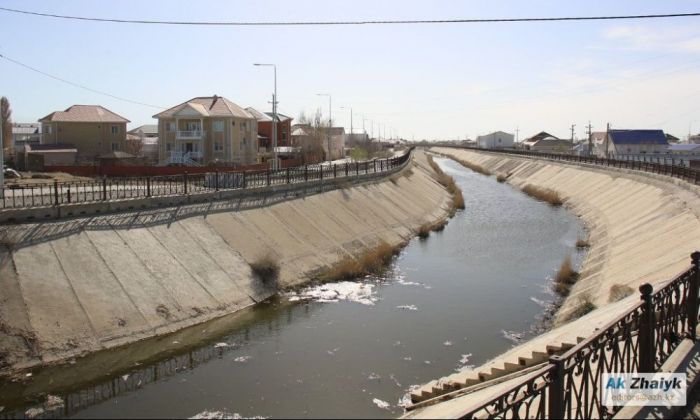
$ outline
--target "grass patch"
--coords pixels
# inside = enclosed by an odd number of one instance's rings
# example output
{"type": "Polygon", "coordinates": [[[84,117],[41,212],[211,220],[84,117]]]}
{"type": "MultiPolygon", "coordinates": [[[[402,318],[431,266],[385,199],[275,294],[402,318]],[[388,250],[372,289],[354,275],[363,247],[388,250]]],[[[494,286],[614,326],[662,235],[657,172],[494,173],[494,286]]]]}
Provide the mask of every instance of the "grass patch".
{"type": "Polygon", "coordinates": [[[371,274],[380,274],[391,260],[398,252],[402,245],[394,247],[383,241],[374,248],[367,250],[356,258],[350,257],[346,257],[336,264],[321,277],[321,281],[326,281],[347,280],[371,274]]]}
{"type": "Polygon", "coordinates": [[[402,176],[407,177],[409,177],[413,175],[414,173],[412,168],[408,168],[402,172],[402,176]]]}
{"type": "Polygon", "coordinates": [[[567,256],[562,263],[554,279],[554,291],[561,296],[568,296],[572,287],[577,281],[579,277],[579,273],[575,271],[572,265],[570,256],[567,256]]]}
{"type": "Polygon", "coordinates": [[[619,301],[633,294],[634,294],[634,289],[629,286],[620,284],[616,284],[611,287],[609,293],[609,302],[611,303],[619,301]]]}
{"type": "Polygon", "coordinates": [[[553,206],[560,206],[563,204],[563,200],[557,192],[553,190],[545,188],[537,187],[530,184],[526,184],[522,189],[523,192],[532,197],[537,199],[548,203],[553,206]]]}
{"type": "Polygon", "coordinates": [[[465,204],[462,192],[456,184],[452,177],[444,173],[437,163],[434,160],[432,156],[428,156],[428,161],[431,167],[435,172],[437,177],[437,181],[446,188],[447,191],[451,194],[453,199],[452,206],[449,213],[450,217],[454,216],[457,210],[462,210],[465,208],[465,204]]]}
{"type": "Polygon", "coordinates": [[[598,308],[592,301],[589,295],[585,295],[580,297],[574,310],[567,316],[567,320],[572,320],[580,318],[598,308]]]}
{"type": "Polygon", "coordinates": [[[249,264],[254,274],[261,279],[264,284],[269,285],[276,285],[279,274],[280,268],[279,264],[275,258],[270,253],[249,264]]]}
{"type": "Polygon", "coordinates": [[[422,239],[426,239],[429,237],[430,233],[432,230],[431,226],[428,224],[422,224],[424,225],[420,226],[417,232],[417,236],[422,239]]]}
{"type": "Polygon", "coordinates": [[[505,182],[508,178],[508,176],[503,174],[498,174],[496,178],[497,182],[501,183],[505,183],[505,182]]]}
{"type": "Polygon", "coordinates": [[[586,239],[582,238],[578,238],[576,242],[576,248],[580,249],[584,249],[590,247],[590,243],[586,239]]]}

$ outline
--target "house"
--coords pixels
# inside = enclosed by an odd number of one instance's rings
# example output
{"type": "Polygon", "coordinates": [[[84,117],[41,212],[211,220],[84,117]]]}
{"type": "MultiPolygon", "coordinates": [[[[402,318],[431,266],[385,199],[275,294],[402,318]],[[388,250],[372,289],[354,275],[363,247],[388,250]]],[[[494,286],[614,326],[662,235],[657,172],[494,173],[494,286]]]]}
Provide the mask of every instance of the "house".
{"type": "Polygon", "coordinates": [[[34,123],[13,123],[12,126],[13,148],[14,152],[24,151],[24,145],[36,145],[41,144],[41,125],[34,123]]]}
{"type": "Polygon", "coordinates": [[[676,144],[680,143],[680,139],[668,133],[665,134],[668,143],[671,144],[676,144]]]}
{"type": "Polygon", "coordinates": [[[326,159],[327,160],[332,160],[343,159],[345,156],[345,151],[346,135],[344,127],[330,127],[330,143],[327,139],[328,134],[327,130],[324,134],[324,140],[322,141],[322,145],[326,159]]]}
{"type": "Polygon", "coordinates": [[[150,124],[146,125],[143,125],[128,131],[126,139],[126,145],[123,151],[136,156],[145,158],[150,163],[157,163],[159,158],[158,143],[158,125],[154,124],[150,124]]]}
{"type": "Polygon", "coordinates": [[[700,144],[700,134],[696,134],[698,135],[690,135],[688,138],[688,143],[691,144],[700,144]]]}
{"type": "Polygon", "coordinates": [[[522,144],[522,149],[547,153],[564,153],[572,151],[572,143],[568,140],[560,139],[546,132],[543,131],[524,140],[522,144]]]}
{"type": "Polygon", "coordinates": [[[497,131],[486,135],[478,136],[476,140],[478,148],[514,148],[514,135],[501,131],[497,131]]]}
{"type": "Polygon", "coordinates": [[[142,141],[147,138],[158,138],[158,125],[154,124],[150,124],[148,125],[143,125],[128,131],[127,135],[128,134],[136,136],[142,140],[142,141]]]}
{"type": "Polygon", "coordinates": [[[253,115],[238,105],[221,96],[215,95],[206,97],[196,97],[153,116],[158,119],[159,147],[159,160],[161,164],[174,164],[197,165],[219,161],[231,163],[235,165],[247,165],[257,163],[257,122],[253,115]]]}
{"type": "MultiPolygon", "coordinates": [[[[251,107],[245,109],[256,118],[257,123],[258,137],[258,158],[259,162],[265,162],[273,156],[272,141],[272,129],[274,113],[270,112],[261,112],[251,107]]],[[[293,118],[279,113],[277,113],[276,132],[277,130],[277,154],[280,159],[288,159],[296,157],[298,150],[292,147],[292,141],[291,137],[292,131],[292,122],[293,118]]]]}
{"type": "Polygon", "coordinates": [[[670,144],[667,150],[668,154],[676,155],[689,156],[700,156],[700,144],[670,144]]]}
{"type": "Polygon", "coordinates": [[[73,146],[77,151],[78,159],[94,161],[100,155],[114,151],[124,150],[126,139],[126,125],[130,121],[99,105],[74,105],[63,111],[56,111],[40,119],[42,138],[41,143],[51,145],[63,144],[73,146]]]}
{"type": "Polygon", "coordinates": [[[16,163],[19,170],[28,171],[43,171],[45,166],[68,166],[75,165],[79,151],[72,145],[62,144],[57,144],[25,144],[22,150],[17,153],[16,163]]]}
{"type": "Polygon", "coordinates": [[[350,147],[361,146],[366,147],[370,141],[369,136],[365,130],[361,128],[353,128],[350,132],[346,133],[346,147],[350,147]]]}
{"type": "Polygon", "coordinates": [[[592,144],[593,154],[598,157],[606,157],[605,148],[606,140],[607,136],[607,132],[602,131],[600,132],[592,132],[590,136],[591,142],[592,144]]]}
{"type": "Polygon", "coordinates": [[[626,130],[616,129],[607,131],[604,149],[607,152],[605,156],[611,156],[632,155],[665,153],[669,145],[663,130],[626,130]]]}

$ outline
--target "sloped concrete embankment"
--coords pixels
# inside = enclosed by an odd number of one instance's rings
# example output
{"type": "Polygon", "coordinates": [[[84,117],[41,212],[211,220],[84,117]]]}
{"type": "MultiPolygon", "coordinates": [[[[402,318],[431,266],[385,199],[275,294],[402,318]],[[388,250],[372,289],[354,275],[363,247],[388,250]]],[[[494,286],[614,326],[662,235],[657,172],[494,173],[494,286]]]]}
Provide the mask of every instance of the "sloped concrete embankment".
{"type": "MultiPolygon", "coordinates": [[[[484,384],[547,360],[549,354],[564,351],[623,313],[639,299],[638,286],[647,282],[658,287],[689,267],[691,252],[700,249],[700,188],[672,178],[633,171],[572,164],[451,148],[432,148],[434,152],[482,166],[494,175],[507,175],[507,182],[518,189],[528,184],[554,190],[562,196],[568,209],[582,218],[588,231],[590,247],[582,266],[580,278],[556,315],[555,328],[473,370],[458,373],[431,382],[412,393],[413,402],[428,401],[432,398],[462,389],[484,384]],[[582,318],[569,321],[583,299],[590,299],[598,308],[582,318]],[[611,302],[611,288],[619,285],[629,287],[630,296],[617,302],[611,302]]],[[[461,397],[467,402],[456,400],[412,413],[411,417],[453,416],[465,407],[498,391],[496,386],[470,396],[461,397]]]]}
{"type": "Polygon", "coordinates": [[[450,205],[450,196],[433,178],[424,156],[419,152],[408,169],[387,179],[277,202],[274,197],[235,200],[72,219],[47,223],[0,226],[0,371],[10,372],[119,346],[147,338],[168,333],[232,313],[276,294],[276,287],[265,286],[252,272],[249,264],[266,255],[279,262],[281,268],[277,287],[284,288],[302,284],[345,257],[354,255],[383,241],[393,245],[403,243],[422,224],[444,218],[450,205]]]}

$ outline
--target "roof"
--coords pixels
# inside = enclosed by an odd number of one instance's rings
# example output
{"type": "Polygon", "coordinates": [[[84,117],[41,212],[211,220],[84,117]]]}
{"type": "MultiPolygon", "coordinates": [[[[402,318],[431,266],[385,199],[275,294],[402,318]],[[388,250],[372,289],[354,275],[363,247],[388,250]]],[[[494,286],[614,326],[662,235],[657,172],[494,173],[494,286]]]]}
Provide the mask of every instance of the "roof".
{"type": "Polygon", "coordinates": [[[673,144],[669,146],[667,150],[673,152],[685,152],[700,151],[700,144],[673,144]]]}
{"type": "Polygon", "coordinates": [[[591,137],[593,142],[599,144],[604,142],[606,137],[607,132],[603,131],[599,131],[601,132],[593,132],[591,133],[591,137]]]}
{"type": "Polygon", "coordinates": [[[158,125],[154,124],[151,124],[147,125],[143,125],[128,131],[128,133],[133,134],[138,134],[139,131],[141,131],[145,134],[158,134],[158,125]]]}
{"type": "Polygon", "coordinates": [[[251,113],[238,105],[223,97],[214,94],[214,96],[193,98],[176,106],[162,112],[153,116],[155,118],[171,118],[177,116],[213,117],[234,117],[250,119],[256,118],[251,113]]]}
{"type": "Polygon", "coordinates": [[[261,112],[251,107],[246,108],[246,110],[258,121],[272,121],[272,118],[267,115],[266,114],[266,113],[261,112]]]}
{"type": "Polygon", "coordinates": [[[668,145],[668,142],[664,133],[663,130],[610,130],[609,133],[611,141],[615,144],[651,144],[668,145]]]}
{"type": "Polygon", "coordinates": [[[525,143],[526,142],[535,142],[542,139],[547,138],[552,138],[557,139],[557,137],[550,134],[544,131],[542,131],[522,141],[525,143]]]}
{"type": "Polygon", "coordinates": [[[310,135],[309,133],[310,127],[305,126],[301,125],[297,125],[292,128],[291,136],[303,136],[310,135]]]}
{"type": "MultiPolygon", "coordinates": [[[[285,115],[278,112],[277,115],[277,121],[280,122],[284,122],[290,120],[294,119],[293,118],[285,115]]],[[[271,120],[273,116],[273,113],[271,112],[267,112],[265,113],[271,120]]]]}
{"type": "Polygon", "coordinates": [[[330,129],[330,133],[332,136],[335,135],[340,135],[345,134],[345,130],[344,127],[331,127],[330,129]]]}
{"type": "Polygon", "coordinates": [[[107,109],[99,105],[74,105],[63,111],[56,111],[40,119],[39,122],[66,122],[109,123],[128,123],[130,121],[107,109]]]}
{"type": "Polygon", "coordinates": [[[12,123],[12,134],[36,134],[40,133],[40,124],[32,123],[12,123]]]}

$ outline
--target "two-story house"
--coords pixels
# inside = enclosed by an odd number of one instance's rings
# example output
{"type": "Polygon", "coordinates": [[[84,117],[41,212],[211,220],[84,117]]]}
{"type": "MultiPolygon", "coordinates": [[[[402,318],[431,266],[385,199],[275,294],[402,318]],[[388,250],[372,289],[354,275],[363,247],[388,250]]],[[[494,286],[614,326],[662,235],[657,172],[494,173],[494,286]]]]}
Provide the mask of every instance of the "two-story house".
{"type": "Polygon", "coordinates": [[[100,155],[123,150],[126,142],[126,126],[130,121],[99,105],[74,105],[63,111],[56,111],[40,119],[42,139],[41,144],[55,144],[72,145],[77,150],[78,160],[96,160],[100,155]]]}
{"type": "Polygon", "coordinates": [[[243,165],[257,163],[257,124],[255,118],[247,111],[224,97],[216,96],[196,97],[153,116],[158,119],[159,159],[161,164],[201,165],[219,161],[243,165]]]}
{"type": "MultiPolygon", "coordinates": [[[[261,112],[251,107],[245,109],[252,114],[257,121],[258,139],[259,161],[264,162],[268,160],[273,156],[274,152],[272,145],[273,119],[275,115],[271,112],[261,112]]],[[[298,156],[298,149],[292,146],[292,122],[293,118],[279,113],[277,113],[276,132],[277,130],[277,154],[280,159],[288,159],[298,156]]]]}

